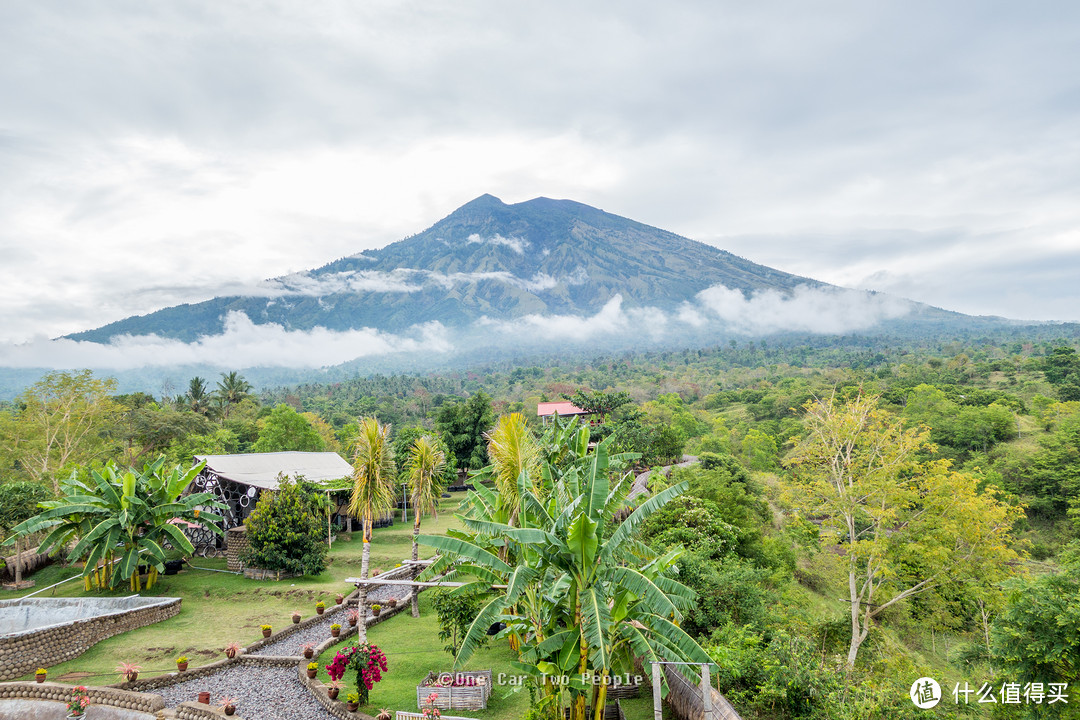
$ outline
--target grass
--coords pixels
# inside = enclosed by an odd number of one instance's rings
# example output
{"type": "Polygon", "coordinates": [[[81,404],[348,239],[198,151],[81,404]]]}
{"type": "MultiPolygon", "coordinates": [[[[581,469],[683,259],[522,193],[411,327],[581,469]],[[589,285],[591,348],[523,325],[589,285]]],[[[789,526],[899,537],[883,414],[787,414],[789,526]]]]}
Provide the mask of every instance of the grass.
{"type": "MultiPolygon", "coordinates": [[[[181,612],[173,618],[106,639],[76,658],[48,669],[50,679],[78,679],[105,685],[119,679],[113,669],[123,661],[143,666],[142,677],[175,671],[175,658],[182,654],[189,656],[193,667],[223,658],[223,646],[232,640],[245,646],[261,638],[260,624],[268,623],[278,630],[291,623],[291,611],[298,610],[305,619],[315,614],[315,603],[320,600],[333,605],[335,594],[349,594],[355,587],[344,582],[347,577],[359,576],[362,551],[361,533],[357,531],[351,537],[343,532],[330,550],[328,568],[321,575],[278,582],[252,580],[225,572],[226,559],[193,558],[191,563],[201,569],[187,569],[174,576],[161,576],[153,589],[140,593],[148,597],[182,597],[181,612]]],[[[397,522],[393,527],[374,530],[371,546],[371,567],[387,570],[411,556],[412,524],[397,522]]],[[[34,597],[122,597],[132,594],[126,587],[113,592],[84,591],[81,579],[76,579],[34,597]]],[[[441,533],[457,522],[453,515],[461,496],[455,496],[437,519],[425,518],[422,532],[441,533]]],[[[34,574],[39,589],[79,573],[76,569],[53,565],[34,574]]],[[[23,597],[27,592],[0,592],[0,599],[23,597]]],[[[420,557],[430,556],[433,552],[421,546],[420,557]]]]}
{"type": "MultiPolygon", "coordinates": [[[[290,624],[292,610],[298,610],[305,619],[315,614],[315,603],[321,600],[332,606],[335,594],[353,591],[344,578],[359,576],[363,543],[358,530],[351,537],[343,532],[331,548],[328,569],[320,575],[278,582],[253,580],[225,572],[226,559],[193,558],[192,564],[198,567],[173,576],[161,576],[154,588],[140,594],[151,597],[181,597],[182,609],[176,617],[106,639],[74,659],[49,668],[49,679],[107,685],[120,679],[114,668],[123,661],[141,665],[143,678],[175,671],[176,656],[188,655],[192,668],[224,658],[223,646],[232,640],[245,646],[261,638],[260,624],[269,623],[277,630],[290,624]]],[[[436,617],[428,597],[421,595],[421,617],[415,620],[407,610],[371,629],[369,639],[387,652],[389,671],[373,690],[367,712],[381,708],[416,709],[416,685],[431,671],[450,671],[453,659],[442,649],[436,617]]],[[[506,720],[523,717],[531,705],[527,689],[510,684],[509,677],[519,675],[509,664],[516,658],[504,640],[491,641],[472,658],[465,669],[492,669],[495,682],[487,711],[461,711],[466,715],[484,720],[506,720]]],[[[371,546],[371,566],[385,571],[411,556],[412,524],[398,521],[393,527],[374,530],[371,546]]],[[[125,588],[113,593],[85,592],[79,578],[34,597],[120,597],[132,594],[125,588]]],[[[425,518],[422,533],[439,534],[460,524],[453,515],[462,496],[455,496],[437,519],[425,518]]],[[[79,573],[75,569],[52,564],[33,575],[39,589],[79,573]]],[[[649,720],[652,716],[651,696],[647,689],[641,698],[621,702],[630,720],[649,720]]],[[[325,667],[333,659],[333,648],[319,658],[321,682],[329,682],[325,667]]],[[[342,680],[349,684],[340,697],[355,690],[355,673],[350,673],[342,680]]],[[[0,599],[25,596],[25,592],[0,592],[0,599]]],[[[420,557],[434,554],[421,545],[420,557]]]]}
{"type": "MultiPolygon", "coordinates": [[[[384,707],[394,710],[417,710],[416,686],[431,671],[438,673],[452,671],[452,657],[442,649],[444,642],[437,639],[439,629],[429,594],[420,595],[420,617],[413,619],[407,609],[371,629],[368,634],[369,641],[380,647],[387,656],[388,670],[370,692],[370,699],[365,711],[371,714],[384,707]]],[[[487,710],[448,710],[444,714],[461,715],[487,720],[515,720],[524,716],[530,707],[530,698],[527,689],[510,681],[521,674],[510,665],[517,656],[509,648],[506,640],[491,640],[470,659],[462,670],[491,670],[494,683],[487,710]]],[[[641,697],[622,701],[624,712],[629,720],[652,720],[652,695],[646,690],[641,697]]],[[[326,668],[340,648],[355,645],[356,639],[352,638],[329,648],[317,658],[320,668],[317,678],[320,682],[330,683],[326,668]]],[[[350,670],[342,680],[341,700],[347,693],[356,691],[356,674],[350,670]]]]}
{"type": "MultiPolygon", "coordinates": [[[[370,692],[370,700],[366,710],[370,714],[383,707],[399,710],[417,710],[416,686],[431,671],[438,673],[452,670],[452,657],[442,649],[444,642],[438,639],[439,628],[429,594],[420,595],[420,617],[413,619],[407,610],[372,628],[368,634],[369,641],[379,646],[387,655],[388,670],[370,692]]],[[[487,709],[467,712],[446,711],[446,714],[465,714],[472,717],[494,720],[509,720],[523,717],[530,706],[528,692],[522,688],[517,693],[508,682],[498,683],[500,673],[504,674],[504,680],[520,674],[509,665],[516,657],[505,640],[489,642],[470,659],[464,670],[492,670],[494,683],[487,709]]],[[[330,648],[318,658],[320,668],[318,679],[326,684],[330,681],[325,666],[330,663],[339,648],[355,645],[356,639],[352,638],[330,648]]],[[[339,699],[356,690],[356,674],[350,670],[342,680],[343,686],[339,699]]]]}

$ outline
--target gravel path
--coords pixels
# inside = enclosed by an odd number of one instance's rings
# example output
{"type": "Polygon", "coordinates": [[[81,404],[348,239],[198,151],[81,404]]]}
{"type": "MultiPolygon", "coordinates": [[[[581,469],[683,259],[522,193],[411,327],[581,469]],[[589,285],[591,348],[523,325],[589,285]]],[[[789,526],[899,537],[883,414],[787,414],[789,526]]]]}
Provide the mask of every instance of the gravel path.
{"type": "Polygon", "coordinates": [[[214,705],[223,696],[233,696],[238,715],[248,720],[334,720],[332,715],[325,711],[298,680],[296,667],[264,667],[248,665],[233,665],[216,674],[151,691],[164,696],[167,707],[174,707],[181,702],[194,702],[200,691],[209,691],[214,705]]]}
{"type": "MultiPolygon", "coordinates": [[[[325,614],[321,620],[278,641],[266,645],[250,653],[254,655],[287,656],[302,656],[302,645],[309,643],[316,646],[330,637],[330,625],[334,623],[342,624],[343,631],[348,628],[348,609],[325,614]]],[[[384,604],[391,596],[400,598],[407,593],[408,588],[401,586],[383,586],[372,589],[368,594],[368,603],[384,604]]]]}
{"type": "Polygon", "coordinates": [[[347,610],[323,616],[322,620],[287,636],[282,639],[264,646],[250,653],[252,655],[289,656],[302,656],[301,646],[308,643],[316,646],[331,637],[330,625],[336,623],[341,624],[344,629],[348,627],[347,610]]]}

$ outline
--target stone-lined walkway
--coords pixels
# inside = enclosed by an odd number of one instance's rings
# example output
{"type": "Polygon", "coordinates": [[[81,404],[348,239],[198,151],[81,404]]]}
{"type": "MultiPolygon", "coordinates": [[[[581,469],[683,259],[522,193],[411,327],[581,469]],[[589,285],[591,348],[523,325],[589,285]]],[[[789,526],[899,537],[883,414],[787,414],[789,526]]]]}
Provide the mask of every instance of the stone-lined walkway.
{"type": "Polygon", "coordinates": [[[213,706],[224,696],[232,697],[238,714],[246,720],[335,720],[334,716],[325,710],[298,679],[296,666],[265,666],[239,664],[228,667],[220,672],[152,691],[164,697],[168,707],[174,707],[183,702],[195,702],[200,691],[210,691],[213,706]]]}
{"type": "MultiPolygon", "coordinates": [[[[309,625],[246,654],[252,656],[296,658],[296,665],[283,665],[244,663],[232,664],[214,673],[149,691],[163,696],[168,707],[196,700],[199,692],[210,691],[213,706],[224,696],[233,697],[238,715],[248,720],[334,720],[334,716],[321,706],[297,675],[297,667],[302,661],[302,646],[309,643],[318,646],[331,638],[330,626],[335,623],[341,624],[343,631],[349,630],[348,615],[354,608],[345,606],[331,606],[325,614],[309,625]]],[[[398,598],[398,603],[407,603],[408,586],[381,586],[368,591],[368,603],[384,605],[391,598],[398,598]]]]}

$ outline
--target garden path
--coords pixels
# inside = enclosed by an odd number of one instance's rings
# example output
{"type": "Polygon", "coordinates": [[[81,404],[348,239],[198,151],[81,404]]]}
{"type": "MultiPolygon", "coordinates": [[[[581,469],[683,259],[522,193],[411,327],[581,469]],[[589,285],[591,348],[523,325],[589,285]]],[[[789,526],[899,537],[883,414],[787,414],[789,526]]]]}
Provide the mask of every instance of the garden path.
{"type": "Polygon", "coordinates": [[[333,716],[322,707],[298,679],[296,667],[280,666],[232,665],[220,672],[152,691],[165,697],[167,707],[173,707],[182,702],[194,702],[200,691],[210,691],[212,704],[224,696],[232,697],[239,716],[261,720],[335,720],[333,716]]]}

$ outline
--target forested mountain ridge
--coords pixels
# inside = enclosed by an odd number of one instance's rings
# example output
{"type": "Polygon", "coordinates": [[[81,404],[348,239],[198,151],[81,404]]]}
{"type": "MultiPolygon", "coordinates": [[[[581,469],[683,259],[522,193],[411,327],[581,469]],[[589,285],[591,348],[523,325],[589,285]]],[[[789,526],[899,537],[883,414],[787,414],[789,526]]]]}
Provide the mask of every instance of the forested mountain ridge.
{"type": "MultiPolygon", "coordinates": [[[[219,297],[200,303],[175,306],[70,336],[74,339],[104,342],[116,334],[155,335],[187,341],[222,332],[224,319],[230,311],[241,311],[256,324],[276,323],[294,331],[323,327],[334,331],[369,327],[392,332],[432,321],[456,328],[481,319],[510,320],[528,315],[592,315],[620,296],[623,308],[653,308],[673,313],[708,289],[719,285],[748,297],[764,291],[790,292],[796,288],[831,288],[823,283],[754,263],[723,250],[573,201],[541,198],[510,205],[485,194],[461,207],[423,232],[382,248],[339,259],[315,270],[269,280],[242,296],[219,297]]],[[[912,303],[935,320],[964,317],[912,303]]]]}

